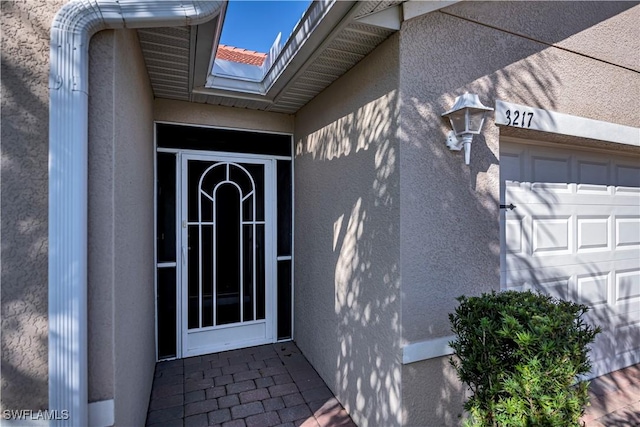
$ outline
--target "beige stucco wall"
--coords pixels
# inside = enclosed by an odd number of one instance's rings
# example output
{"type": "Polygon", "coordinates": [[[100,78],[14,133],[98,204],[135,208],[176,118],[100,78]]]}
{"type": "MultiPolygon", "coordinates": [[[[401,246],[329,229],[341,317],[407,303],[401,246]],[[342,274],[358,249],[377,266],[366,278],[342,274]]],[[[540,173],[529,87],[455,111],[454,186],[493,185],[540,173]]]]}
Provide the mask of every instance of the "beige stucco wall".
{"type": "Polygon", "coordinates": [[[89,218],[89,401],[96,401],[115,398],[115,425],[144,425],[155,364],[155,330],[153,230],[153,158],[153,96],[136,34],[134,30],[103,31],[93,37],[90,47],[89,218]]]}
{"type": "Polygon", "coordinates": [[[465,416],[463,405],[466,399],[470,395],[465,386],[459,380],[455,371],[450,364],[448,358],[440,357],[409,364],[402,366],[402,398],[406,426],[415,427],[450,426],[460,425],[465,416]]]}
{"type": "MultiPolygon", "coordinates": [[[[152,96],[134,32],[100,33],[92,39],[90,69],[90,127],[89,320],[89,366],[90,402],[116,397],[116,419],[123,425],[142,425],[145,419],[155,360],[153,294],[153,167],[152,96]]],[[[49,27],[62,2],[2,2],[2,372],[2,409],[44,409],[48,406],[47,323],[48,95],[49,27]]]]}
{"type": "Polygon", "coordinates": [[[48,110],[49,28],[54,15],[64,1],[41,2],[1,2],[2,45],[0,49],[2,84],[1,109],[1,220],[1,354],[2,409],[45,409],[48,405],[48,301],[47,287],[48,253],[48,110]]]}
{"type": "MultiPolygon", "coordinates": [[[[451,107],[455,96],[467,91],[478,94],[485,104],[493,106],[496,99],[625,125],[638,126],[637,100],[640,96],[638,33],[639,7],[632,3],[586,2],[582,3],[532,2],[468,2],[404,22],[400,36],[401,147],[399,161],[401,172],[401,222],[402,326],[406,343],[451,335],[447,315],[456,305],[455,297],[499,288],[499,128],[493,125],[494,118],[490,114],[481,136],[474,139],[470,166],[465,166],[461,154],[450,153],[443,142],[449,127],[440,115],[451,107]]],[[[450,381],[451,373],[443,358],[403,366],[402,393],[407,425],[448,425],[461,410],[462,390],[450,381]]]]}
{"type": "Polygon", "coordinates": [[[295,123],[295,341],[359,426],[392,426],[400,424],[400,347],[399,196],[400,177],[397,133],[398,111],[398,37],[394,35],[298,112],[295,123]]]}
{"type": "Polygon", "coordinates": [[[114,394],[113,287],[115,273],[114,220],[114,162],[113,119],[115,87],[111,84],[99,84],[113,81],[114,32],[104,30],[93,37],[90,44],[89,77],[90,84],[89,111],[89,153],[88,244],[88,331],[89,401],[94,402],[113,398],[114,394]]]}
{"type": "Polygon", "coordinates": [[[156,99],[154,103],[154,120],[161,121],[201,125],[259,131],[293,133],[294,125],[294,116],[285,114],[211,105],[164,99],[156,99]]]}

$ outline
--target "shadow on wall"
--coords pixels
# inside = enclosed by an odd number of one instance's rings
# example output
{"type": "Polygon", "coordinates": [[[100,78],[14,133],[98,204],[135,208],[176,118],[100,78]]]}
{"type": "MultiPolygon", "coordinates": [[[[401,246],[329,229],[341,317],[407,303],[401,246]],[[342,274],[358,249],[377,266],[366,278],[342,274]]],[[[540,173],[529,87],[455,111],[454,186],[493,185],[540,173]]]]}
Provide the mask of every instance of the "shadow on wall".
{"type": "MultiPolygon", "coordinates": [[[[526,250],[522,252],[510,254],[510,268],[505,286],[512,290],[523,291],[530,290],[561,299],[574,301],[586,305],[591,308],[584,318],[589,324],[601,327],[602,331],[596,338],[589,355],[592,365],[599,364],[601,368],[593,370],[586,378],[590,378],[604,374],[603,369],[615,370],[620,368],[619,362],[627,365],[637,362],[637,353],[640,349],[640,326],[638,322],[640,310],[619,296],[614,308],[609,302],[609,289],[613,286],[618,286],[621,291],[633,288],[631,276],[620,278],[620,283],[616,285],[614,275],[611,271],[611,262],[592,262],[584,264],[582,269],[573,271],[566,266],[539,268],[539,264],[533,262],[526,250]]],[[[523,247],[530,247],[535,238],[530,227],[521,227],[521,239],[523,247]]],[[[538,193],[540,199],[553,200],[557,197],[550,193],[545,197],[538,193]]],[[[553,239],[558,236],[549,235],[544,238],[553,239]]],[[[501,230],[503,240],[505,231],[503,226],[501,230]]],[[[518,215],[527,216],[526,212],[522,211],[518,215]]],[[[525,205],[517,209],[526,209],[525,205]]],[[[544,233],[545,229],[538,232],[544,233]]]]}
{"type": "MultiPolygon", "coordinates": [[[[474,295],[500,288],[500,257],[499,128],[493,125],[493,116],[489,116],[482,134],[474,138],[470,167],[465,165],[461,154],[451,153],[444,143],[449,126],[440,116],[453,105],[455,96],[467,91],[478,94],[483,102],[491,106],[496,99],[553,110],[565,109],[569,105],[581,114],[582,105],[572,105],[567,101],[582,79],[572,80],[581,70],[567,68],[567,52],[548,45],[580,32],[634,5],[615,4],[607,13],[584,11],[578,14],[589,18],[576,20],[566,19],[566,26],[543,43],[473,22],[492,14],[474,16],[474,3],[461,3],[458,10],[456,6],[403,23],[400,39],[400,108],[399,155],[395,166],[401,169],[400,189],[402,198],[401,224],[402,324],[403,337],[410,342],[451,335],[447,315],[458,305],[454,298],[462,294],[474,295]]],[[[408,425],[448,425],[456,420],[461,409],[464,390],[444,359],[404,365],[402,380],[403,394],[402,403],[408,425]]],[[[564,5],[552,21],[556,23],[584,8],[602,8],[601,4],[564,5]]],[[[519,4],[518,8],[544,7],[547,16],[555,14],[553,4],[519,4]]],[[[606,89],[594,94],[593,102],[607,103],[610,98],[606,89]]],[[[498,11],[509,3],[487,2],[477,7],[498,11]]],[[[575,55],[577,65],[584,66],[584,57],[575,55]]],[[[509,31],[530,31],[524,26],[509,31]]],[[[523,22],[515,18],[509,24],[523,22]]]]}
{"type": "MultiPolygon", "coordinates": [[[[401,83],[402,105],[401,116],[402,216],[403,222],[402,243],[403,325],[408,341],[414,341],[447,335],[449,331],[446,316],[456,305],[452,294],[478,294],[495,288],[499,282],[499,180],[499,129],[492,125],[493,117],[489,115],[482,134],[473,138],[471,166],[465,166],[461,154],[449,152],[444,142],[449,126],[440,116],[453,105],[455,96],[466,91],[477,94],[489,106],[497,99],[555,110],[566,103],[567,92],[580,82],[567,80],[579,70],[567,70],[565,51],[470,21],[485,19],[488,13],[473,15],[475,5],[463,3],[426,16],[405,22],[402,30],[401,45],[401,83]],[[436,307],[428,313],[416,303],[408,323],[404,307],[421,300],[419,294],[428,294],[430,306],[436,307]],[[427,226],[407,228],[405,218],[422,218],[427,226]],[[484,262],[463,263],[467,258],[484,262]]],[[[591,18],[571,22],[571,35],[632,6],[613,5],[609,15],[584,13],[591,18]]],[[[488,2],[478,6],[479,10],[489,9],[499,13],[505,4],[488,2]]],[[[563,4],[562,13],[586,7],[583,3],[569,7],[563,4]]],[[[547,14],[554,13],[553,4],[537,4],[544,6],[547,14]]],[[[605,90],[596,95],[606,102],[605,90]]],[[[566,28],[557,37],[568,37],[566,28]]],[[[536,8],[531,3],[517,8],[536,8]]]]}
{"type": "MultiPolygon", "coordinates": [[[[534,169],[526,171],[518,166],[523,158],[547,160],[534,146],[507,147],[503,155],[501,200],[514,201],[519,206],[515,211],[506,213],[508,226],[501,228],[501,239],[505,247],[502,262],[503,286],[516,290],[533,290],[558,298],[575,301],[591,308],[584,320],[603,329],[597,337],[590,354],[593,367],[588,379],[638,362],[640,347],[640,305],[636,294],[632,291],[637,273],[637,251],[634,247],[632,234],[627,234],[617,226],[619,218],[631,218],[630,213],[637,209],[636,198],[628,198],[640,184],[640,176],[632,177],[614,173],[614,183],[608,171],[615,171],[620,164],[614,159],[595,153],[590,157],[576,156],[569,150],[558,152],[569,159],[565,164],[558,163],[554,169],[555,176],[543,183],[535,181],[534,169]],[[570,194],[571,203],[583,205],[577,212],[562,205],[561,194],[570,194]],[[603,203],[611,203],[615,193],[617,207],[612,215],[608,209],[602,210],[603,203]],[[553,228],[563,216],[569,220],[566,226],[559,229],[553,228]],[[559,206],[559,215],[549,218],[552,206],[559,206]],[[589,228],[589,224],[598,222],[605,227],[589,228]],[[577,178],[566,179],[571,170],[577,178]],[[545,223],[545,219],[553,219],[552,223],[545,223]]],[[[640,152],[637,148],[624,161],[623,166],[632,166],[640,152]]]]}
{"type": "MultiPolygon", "coordinates": [[[[553,68],[564,60],[550,44],[559,43],[635,6],[636,2],[564,2],[556,3],[534,2],[511,5],[522,19],[503,20],[506,8],[499,3],[487,2],[481,3],[465,2],[431,13],[424,25],[414,24],[421,18],[404,22],[401,54],[403,111],[402,124],[404,141],[419,148],[428,148],[436,159],[451,155],[443,143],[429,141],[428,135],[440,135],[443,142],[449,128],[439,114],[450,109],[456,96],[467,90],[478,95],[491,106],[497,98],[551,110],[557,109],[565,87],[577,83],[565,81],[553,68]],[[420,78],[419,87],[408,90],[405,81],[420,78]],[[540,40],[545,44],[521,37],[518,33],[540,40]],[[502,31],[484,25],[496,25],[498,20],[502,31]],[[406,114],[408,107],[414,114],[406,114]],[[425,134],[425,139],[414,138],[425,134]],[[548,21],[547,25],[538,23],[548,21]]],[[[498,163],[495,150],[488,147],[481,134],[474,138],[473,151],[478,150],[478,156],[474,154],[468,179],[472,182],[471,189],[476,189],[478,175],[498,163]]],[[[454,165],[456,177],[460,173],[457,160],[454,165]]],[[[484,129],[489,130],[490,114],[484,129]]]]}
{"type": "MultiPolygon", "coordinates": [[[[449,151],[444,142],[450,125],[440,116],[453,105],[455,96],[467,92],[478,94],[483,103],[493,107],[494,101],[501,98],[530,105],[534,103],[552,109],[556,107],[552,88],[561,83],[553,67],[545,68],[544,63],[554,59],[543,44],[532,46],[529,40],[504,53],[508,40],[501,40],[494,30],[478,26],[477,35],[475,25],[440,12],[427,17],[405,22],[401,41],[401,89],[402,99],[400,136],[402,175],[402,309],[404,337],[409,343],[451,335],[447,314],[457,306],[456,297],[462,295],[477,295],[500,287],[499,129],[493,125],[493,113],[488,114],[482,134],[474,137],[470,166],[464,164],[464,154],[449,151]],[[489,52],[478,53],[478,45],[489,45],[489,52]],[[458,58],[468,58],[472,66],[462,66],[458,58]],[[482,57],[475,64],[474,56],[482,57]],[[467,39],[472,34],[473,42],[467,39]]],[[[455,423],[462,411],[465,391],[445,358],[414,363],[403,367],[403,404],[409,425],[438,425],[455,423]],[[425,384],[435,384],[423,391],[425,384]]]]}
{"type": "Polygon", "coordinates": [[[47,217],[48,203],[48,92],[49,24],[59,5],[51,2],[40,4],[17,2],[2,2],[1,8],[3,33],[1,55],[2,93],[1,129],[2,151],[2,194],[1,198],[2,270],[1,308],[2,316],[2,409],[45,409],[48,405],[48,338],[47,315],[48,227],[47,217]]]}
{"type": "Polygon", "coordinates": [[[367,98],[351,107],[341,100],[320,118],[320,125],[296,141],[296,193],[312,193],[307,196],[296,194],[296,217],[305,219],[304,243],[296,246],[297,258],[305,264],[296,271],[296,303],[297,307],[326,306],[316,312],[305,312],[305,319],[300,319],[302,329],[313,330],[312,324],[322,325],[317,335],[309,339],[300,336],[297,342],[307,349],[306,354],[359,426],[400,424],[400,306],[398,261],[399,253],[399,189],[398,148],[395,135],[398,118],[397,91],[376,87],[369,91],[356,94],[367,98]]]}
{"type": "Polygon", "coordinates": [[[407,382],[409,386],[418,387],[423,393],[403,394],[403,407],[406,413],[404,425],[415,427],[436,426],[457,426],[465,415],[463,405],[471,393],[458,379],[455,371],[452,367],[447,356],[409,364],[403,366],[403,389],[407,382]]]}

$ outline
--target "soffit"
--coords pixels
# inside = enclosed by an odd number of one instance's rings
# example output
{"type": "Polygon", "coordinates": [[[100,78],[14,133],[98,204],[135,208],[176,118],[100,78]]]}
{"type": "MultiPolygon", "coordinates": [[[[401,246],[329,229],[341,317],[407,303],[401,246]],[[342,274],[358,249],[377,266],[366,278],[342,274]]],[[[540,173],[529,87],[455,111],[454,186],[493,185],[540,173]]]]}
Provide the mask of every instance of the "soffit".
{"type": "Polygon", "coordinates": [[[163,28],[138,29],[138,35],[149,77],[155,97],[182,100],[189,100],[190,84],[190,49],[191,27],[171,27],[163,28]]]}
{"type": "Polygon", "coordinates": [[[310,62],[307,68],[295,76],[267,109],[275,112],[294,113],[341,76],[348,71],[395,31],[356,22],[352,22],[338,33],[321,51],[317,57],[310,62]]]}
{"type": "MultiPolygon", "coordinates": [[[[211,56],[212,41],[217,41],[217,37],[210,37],[208,50],[202,50],[202,43],[198,46],[199,39],[205,31],[196,27],[183,27],[139,29],[138,33],[144,58],[155,97],[234,107],[293,114],[356,64],[392,34],[395,30],[362,23],[357,19],[400,4],[401,1],[371,1],[357,2],[346,16],[347,22],[336,23],[336,28],[322,44],[314,51],[299,69],[275,92],[264,96],[239,92],[221,91],[206,93],[193,93],[194,81],[202,78],[197,69],[199,60],[201,69],[205,55],[211,56]]],[[[207,33],[219,34],[218,17],[215,22],[207,24],[207,33]]]]}
{"type": "Polygon", "coordinates": [[[364,4],[360,9],[355,18],[359,18],[369,14],[375,13],[402,3],[407,0],[391,0],[389,1],[371,1],[363,2],[364,4]]]}

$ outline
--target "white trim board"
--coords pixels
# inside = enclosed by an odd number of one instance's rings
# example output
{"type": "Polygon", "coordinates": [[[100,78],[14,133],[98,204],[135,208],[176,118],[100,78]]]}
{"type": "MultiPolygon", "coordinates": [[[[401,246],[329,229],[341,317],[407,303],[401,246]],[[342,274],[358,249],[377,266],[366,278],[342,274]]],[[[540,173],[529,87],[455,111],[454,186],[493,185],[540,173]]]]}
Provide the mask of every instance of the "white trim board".
{"type": "Polygon", "coordinates": [[[92,427],[109,427],[114,425],[115,421],[115,407],[113,399],[94,402],[90,402],[88,406],[89,418],[89,425],[92,427]]]}
{"type": "Polygon", "coordinates": [[[237,157],[240,155],[249,159],[281,160],[288,161],[293,161],[293,156],[287,156],[264,154],[242,153],[221,151],[188,149],[157,147],[156,150],[159,153],[181,153],[197,155],[207,155],[214,154],[220,157],[237,157]]]}
{"type": "Polygon", "coordinates": [[[375,26],[396,31],[400,30],[403,19],[403,9],[400,4],[374,13],[372,13],[356,19],[356,21],[375,26]]]}
{"type": "Polygon", "coordinates": [[[459,0],[452,1],[438,0],[427,1],[423,0],[410,0],[402,3],[403,13],[403,21],[404,21],[447,7],[459,2],[459,0]]]}
{"type": "MultiPolygon", "coordinates": [[[[206,128],[218,129],[222,130],[241,131],[256,133],[272,134],[283,135],[287,135],[291,136],[293,145],[294,132],[292,132],[265,130],[257,128],[237,127],[222,126],[218,125],[204,124],[185,122],[166,120],[154,120],[154,124],[168,124],[172,125],[189,127],[206,128]]],[[[158,128],[154,126],[155,130],[158,128]]]]}
{"type": "Polygon", "coordinates": [[[521,105],[500,100],[495,101],[495,124],[499,126],[505,126],[517,128],[591,139],[632,146],[640,147],[640,128],[592,119],[521,105]],[[525,122],[521,119],[525,115],[525,122]]]}
{"type": "Polygon", "coordinates": [[[454,341],[456,337],[453,335],[409,343],[403,347],[402,362],[404,364],[408,364],[430,359],[441,357],[453,354],[453,349],[449,346],[449,342],[454,341]]]}

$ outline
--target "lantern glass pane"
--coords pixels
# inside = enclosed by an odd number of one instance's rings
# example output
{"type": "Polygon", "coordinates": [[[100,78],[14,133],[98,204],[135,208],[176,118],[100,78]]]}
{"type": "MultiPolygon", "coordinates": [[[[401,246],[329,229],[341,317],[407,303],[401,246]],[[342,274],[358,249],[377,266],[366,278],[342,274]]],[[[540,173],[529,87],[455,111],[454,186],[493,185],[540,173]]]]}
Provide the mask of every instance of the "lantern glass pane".
{"type": "Polygon", "coordinates": [[[452,127],[456,135],[458,135],[466,131],[465,114],[465,110],[461,110],[451,114],[449,117],[451,122],[452,127]]]}
{"type": "Polygon", "coordinates": [[[476,110],[477,111],[470,111],[469,116],[469,131],[475,134],[477,134],[480,132],[484,119],[485,112],[476,110]]]}

